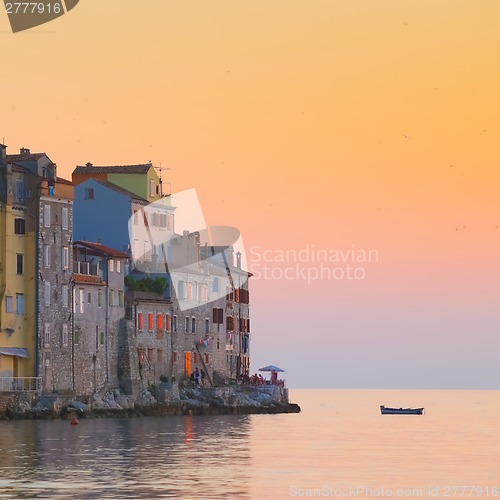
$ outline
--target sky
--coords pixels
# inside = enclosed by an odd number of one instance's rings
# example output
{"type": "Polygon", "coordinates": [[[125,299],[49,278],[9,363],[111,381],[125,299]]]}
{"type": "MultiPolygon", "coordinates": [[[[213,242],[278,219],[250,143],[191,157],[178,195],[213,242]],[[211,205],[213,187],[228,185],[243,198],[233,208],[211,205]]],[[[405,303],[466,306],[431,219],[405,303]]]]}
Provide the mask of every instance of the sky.
{"type": "Polygon", "coordinates": [[[14,154],[21,146],[45,152],[58,164],[58,175],[69,178],[76,165],[91,162],[96,165],[154,162],[174,192],[196,188],[207,224],[235,226],[241,230],[251,277],[252,372],[270,363],[283,367],[290,387],[499,389],[500,383],[498,356],[500,351],[500,96],[500,3],[496,0],[476,2],[457,0],[306,0],[173,2],[168,0],[83,0],[64,16],[31,30],[13,34],[4,11],[0,9],[0,137],[14,154]]]}

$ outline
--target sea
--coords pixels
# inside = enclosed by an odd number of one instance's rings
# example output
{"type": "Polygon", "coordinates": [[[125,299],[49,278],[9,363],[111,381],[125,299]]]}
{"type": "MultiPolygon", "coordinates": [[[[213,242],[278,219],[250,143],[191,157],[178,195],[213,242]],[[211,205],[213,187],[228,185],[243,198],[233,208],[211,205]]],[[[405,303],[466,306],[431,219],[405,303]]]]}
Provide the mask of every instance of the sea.
{"type": "Polygon", "coordinates": [[[71,426],[68,420],[44,420],[0,421],[0,498],[98,499],[165,498],[220,499],[351,498],[363,499],[380,498],[500,498],[500,391],[388,390],[340,390],[290,389],[290,400],[302,406],[300,414],[211,416],[153,417],[122,419],[81,419],[78,426],[71,426]],[[425,407],[425,415],[381,415],[379,406],[425,407]]]}

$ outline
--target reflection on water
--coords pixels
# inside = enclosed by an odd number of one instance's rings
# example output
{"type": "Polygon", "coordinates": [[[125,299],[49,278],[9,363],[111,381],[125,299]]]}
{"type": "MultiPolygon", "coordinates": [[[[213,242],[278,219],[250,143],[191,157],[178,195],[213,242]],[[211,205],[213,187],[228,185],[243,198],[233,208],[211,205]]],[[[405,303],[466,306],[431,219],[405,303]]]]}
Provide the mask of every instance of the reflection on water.
{"type": "MultiPolygon", "coordinates": [[[[301,414],[204,417],[153,417],[130,419],[83,419],[73,428],[68,421],[34,421],[0,422],[0,498],[208,498],[288,498],[323,488],[368,488],[389,490],[395,498],[399,489],[409,492],[399,498],[445,498],[447,486],[465,485],[478,487],[469,498],[500,497],[500,393],[496,391],[382,391],[296,390],[290,396],[302,406],[301,414]],[[426,416],[380,416],[379,404],[390,406],[426,406],[426,416]]],[[[375,497],[361,492],[353,496],[359,499],[375,497]]]]}
{"type": "Polygon", "coordinates": [[[25,421],[0,423],[0,471],[0,498],[9,493],[15,498],[150,498],[159,498],[187,496],[209,498],[221,498],[221,494],[243,498],[247,496],[249,476],[249,434],[250,422],[248,416],[223,416],[219,417],[157,417],[134,419],[82,419],[78,426],[72,427],[68,421],[25,421]]]}

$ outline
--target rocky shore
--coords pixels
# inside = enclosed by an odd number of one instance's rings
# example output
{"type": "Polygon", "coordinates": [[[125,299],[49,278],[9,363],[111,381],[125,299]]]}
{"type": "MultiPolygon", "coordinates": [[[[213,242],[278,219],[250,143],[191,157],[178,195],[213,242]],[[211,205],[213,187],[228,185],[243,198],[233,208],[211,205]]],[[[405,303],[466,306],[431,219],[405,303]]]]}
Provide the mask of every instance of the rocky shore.
{"type": "Polygon", "coordinates": [[[236,386],[211,388],[191,387],[180,388],[175,384],[162,384],[157,388],[152,388],[151,392],[144,389],[135,398],[124,394],[117,388],[99,391],[84,402],[59,395],[34,397],[28,394],[16,394],[4,403],[0,410],[0,419],[16,420],[27,419],[83,418],[130,417],[180,415],[212,415],[300,413],[300,407],[296,404],[288,402],[288,390],[280,387],[272,386],[236,386]]]}

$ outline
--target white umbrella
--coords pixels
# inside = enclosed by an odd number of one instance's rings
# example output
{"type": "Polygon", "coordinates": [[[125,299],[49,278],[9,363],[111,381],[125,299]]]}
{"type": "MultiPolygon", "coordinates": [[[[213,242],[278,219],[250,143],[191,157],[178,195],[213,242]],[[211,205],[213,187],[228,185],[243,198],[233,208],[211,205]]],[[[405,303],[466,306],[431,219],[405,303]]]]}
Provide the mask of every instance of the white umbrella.
{"type": "Polygon", "coordinates": [[[278,372],[282,372],[286,371],[274,365],[269,365],[259,369],[258,371],[265,371],[270,372],[274,371],[278,372]]]}

